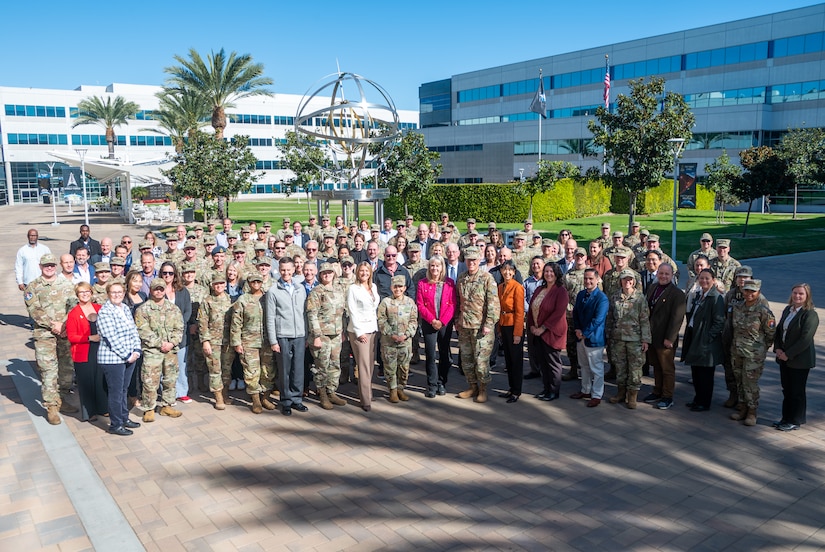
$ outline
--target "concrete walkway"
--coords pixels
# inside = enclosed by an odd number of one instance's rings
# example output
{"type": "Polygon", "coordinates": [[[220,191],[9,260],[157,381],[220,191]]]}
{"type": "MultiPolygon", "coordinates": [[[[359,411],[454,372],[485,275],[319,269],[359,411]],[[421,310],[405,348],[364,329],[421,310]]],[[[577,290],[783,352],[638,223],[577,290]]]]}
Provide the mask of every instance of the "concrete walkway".
{"type": "MultiPolygon", "coordinates": [[[[13,282],[13,257],[32,225],[55,253],[63,253],[76,235],[83,214],[60,215],[61,227],[51,228],[51,210],[44,206],[0,207],[6,235],[0,280],[0,531],[0,550],[262,550],[266,549],[309,550],[813,550],[825,548],[825,383],[819,370],[812,372],[808,393],[808,422],[802,430],[785,434],[770,428],[781,403],[777,365],[770,360],[762,380],[763,398],[758,426],[749,429],[728,419],[729,410],[716,406],[707,413],[691,413],[682,405],[692,397],[692,387],[684,382],[689,371],[680,365],[674,409],[662,412],[643,404],[636,412],[606,403],[591,409],[567,397],[577,386],[565,382],[562,400],[545,404],[530,397],[540,389],[533,379],[527,382],[522,400],[511,406],[495,396],[484,406],[458,400],[451,395],[464,388],[459,373],[452,373],[447,397],[423,398],[421,369],[412,375],[412,401],[398,406],[377,398],[369,415],[352,405],[325,412],[311,400],[309,413],[288,418],[274,413],[251,415],[244,399],[218,413],[201,393],[176,421],[164,417],[123,439],[106,434],[104,420],[91,424],[66,415],[63,426],[45,425],[32,365],[34,356],[23,301],[13,282]]],[[[825,304],[825,252],[750,261],[778,315],[793,283],[809,281],[819,302],[825,304]]],[[[91,217],[92,237],[140,236],[143,232],[103,213],[91,217]]],[[[717,375],[715,405],[726,398],[721,375],[717,375]]],[[[499,370],[493,375],[496,390],[506,386],[506,375],[499,370]]],[[[825,328],[818,333],[820,359],[825,357],[825,328]]],[[[349,383],[342,391],[352,398],[356,389],[349,383]]]]}

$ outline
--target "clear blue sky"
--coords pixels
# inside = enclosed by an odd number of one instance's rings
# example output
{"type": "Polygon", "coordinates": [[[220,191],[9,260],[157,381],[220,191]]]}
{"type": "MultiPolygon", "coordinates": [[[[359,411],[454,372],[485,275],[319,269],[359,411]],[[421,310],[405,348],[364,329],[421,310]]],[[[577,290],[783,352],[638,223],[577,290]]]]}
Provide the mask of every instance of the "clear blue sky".
{"type": "Polygon", "coordinates": [[[422,0],[403,2],[364,0],[360,2],[332,2],[328,0],[254,0],[238,1],[144,0],[136,2],[87,0],[72,2],[44,0],[36,2],[7,2],[3,9],[3,52],[0,58],[0,86],[74,89],[81,84],[107,85],[113,82],[160,85],[164,79],[163,68],[172,64],[175,53],[186,56],[190,47],[204,54],[221,48],[248,54],[265,65],[265,73],[275,81],[274,92],[302,94],[317,80],[336,71],[336,59],[342,71],[357,73],[384,86],[400,109],[418,110],[418,85],[474,70],[816,4],[813,0],[694,0],[687,2],[653,0],[565,2],[422,0]],[[355,10],[346,14],[347,5],[355,10]]]}

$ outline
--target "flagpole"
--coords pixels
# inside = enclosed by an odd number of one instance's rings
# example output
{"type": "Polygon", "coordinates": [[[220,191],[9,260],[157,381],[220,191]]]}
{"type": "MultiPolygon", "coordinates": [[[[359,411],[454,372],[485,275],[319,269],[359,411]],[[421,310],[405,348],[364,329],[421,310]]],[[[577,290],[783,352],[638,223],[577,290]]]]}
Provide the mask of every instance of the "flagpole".
{"type": "MultiPolygon", "coordinates": [[[[605,53],[605,64],[606,66],[604,84],[604,97],[605,109],[609,114],[609,95],[610,87],[609,64],[609,55],[605,53]]],[[[606,160],[603,152],[603,174],[606,174],[606,160]]]]}
{"type": "MultiPolygon", "coordinates": [[[[541,156],[542,150],[541,151],[542,137],[542,126],[543,114],[540,114],[538,120],[538,162],[542,161],[541,160],[541,156]]],[[[541,90],[542,84],[542,69],[540,69],[539,78],[540,81],[539,86],[541,90]]]]}

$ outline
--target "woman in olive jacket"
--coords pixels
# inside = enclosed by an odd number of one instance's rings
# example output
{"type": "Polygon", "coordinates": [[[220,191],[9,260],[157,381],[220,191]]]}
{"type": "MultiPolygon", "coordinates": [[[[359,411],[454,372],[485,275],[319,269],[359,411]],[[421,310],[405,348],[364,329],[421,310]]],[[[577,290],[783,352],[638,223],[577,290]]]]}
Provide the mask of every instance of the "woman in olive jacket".
{"type": "Polygon", "coordinates": [[[682,361],[690,365],[695,393],[693,401],[686,405],[693,411],[698,412],[706,411],[710,408],[714,385],[714,374],[716,365],[723,363],[724,357],[721,335],[725,322],[725,300],[717,290],[715,275],[711,269],[703,269],[697,277],[699,287],[698,296],[692,303],[692,309],[686,314],[687,324],[682,349],[682,361]]]}
{"type": "Polygon", "coordinates": [[[816,364],[816,353],[814,345],[814,337],[819,324],[819,319],[814,307],[810,285],[803,283],[793,287],[790,299],[781,316],[774,339],[774,349],[780,368],[781,383],[783,392],[782,419],[773,425],[780,431],[789,431],[799,429],[800,425],[806,423],[806,385],[809,372],[816,364]]]}

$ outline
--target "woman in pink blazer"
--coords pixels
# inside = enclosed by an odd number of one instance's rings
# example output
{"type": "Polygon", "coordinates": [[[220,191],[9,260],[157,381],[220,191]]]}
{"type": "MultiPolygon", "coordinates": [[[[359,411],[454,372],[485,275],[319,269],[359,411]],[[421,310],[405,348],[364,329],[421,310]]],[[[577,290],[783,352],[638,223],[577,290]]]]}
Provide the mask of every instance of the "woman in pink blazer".
{"type": "Polygon", "coordinates": [[[450,347],[456,303],[455,281],[445,277],[446,269],[443,257],[435,256],[428,261],[427,276],[418,282],[416,299],[425,345],[427,384],[428,388],[425,394],[426,398],[433,398],[437,395],[446,395],[445,387],[452,362],[450,347]],[[438,349],[439,361],[438,369],[436,371],[436,348],[438,349]]]}

